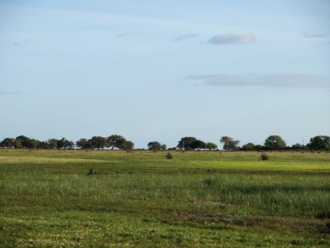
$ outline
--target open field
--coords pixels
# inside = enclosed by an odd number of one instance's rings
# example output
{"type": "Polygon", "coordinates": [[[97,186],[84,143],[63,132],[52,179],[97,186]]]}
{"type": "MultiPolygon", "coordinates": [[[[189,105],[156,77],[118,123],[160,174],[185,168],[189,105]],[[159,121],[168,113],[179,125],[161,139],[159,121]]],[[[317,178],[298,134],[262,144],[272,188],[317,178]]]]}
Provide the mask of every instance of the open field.
{"type": "Polygon", "coordinates": [[[0,149],[0,191],[0,247],[14,246],[67,247],[79,246],[84,247],[134,246],[145,247],[181,246],[186,247],[215,246],[224,247],[286,247],[290,246],[307,247],[330,247],[330,229],[326,225],[330,220],[330,153],[292,152],[268,152],[269,160],[261,161],[259,152],[180,152],[172,151],[173,159],[165,159],[166,152],[137,151],[133,152],[113,151],[84,151],[10,150],[0,149]],[[91,167],[97,171],[97,175],[86,175],[91,167]]]}

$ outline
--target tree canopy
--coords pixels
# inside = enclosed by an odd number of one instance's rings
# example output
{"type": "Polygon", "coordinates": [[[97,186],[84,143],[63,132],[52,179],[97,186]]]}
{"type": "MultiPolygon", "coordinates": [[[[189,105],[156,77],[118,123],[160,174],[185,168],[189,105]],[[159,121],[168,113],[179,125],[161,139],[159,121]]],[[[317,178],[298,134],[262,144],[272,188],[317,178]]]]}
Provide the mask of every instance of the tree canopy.
{"type": "Polygon", "coordinates": [[[203,149],[207,146],[206,145],[203,141],[199,140],[194,140],[192,143],[191,141],[190,148],[195,149],[203,149]]]}
{"type": "Polygon", "coordinates": [[[180,149],[186,149],[184,150],[190,149],[190,146],[193,141],[198,140],[194,137],[183,137],[185,138],[181,138],[181,139],[178,143],[177,147],[180,149]]]}
{"type": "Polygon", "coordinates": [[[106,139],[108,143],[108,147],[111,147],[111,151],[112,150],[115,148],[124,149],[124,148],[126,144],[126,140],[123,136],[115,134],[113,135],[112,135],[106,138],[106,139]]]}
{"type": "Polygon", "coordinates": [[[161,148],[161,144],[157,141],[151,141],[153,142],[149,142],[148,145],[147,144],[149,150],[154,150],[159,151],[161,148]]]}
{"type": "Polygon", "coordinates": [[[239,140],[234,140],[233,138],[226,136],[222,136],[220,140],[221,141],[219,142],[224,144],[223,147],[224,150],[235,150],[237,149],[240,142],[239,140]]]}
{"type": "Polygon", "coordinates": [[[255,145],[252,143],[248,143],[242,146],[242,150],[248,151],[255,150],[255,145]]]}
{"type": "Polygon", "coordinates": [[[310,143],[306,145],[311,149],[314,150],[330,150],[330,137],[328,136],[316,136],[310,139],[310,143]]]}
{"type": "Polygon", "coordinates": [[[286,145],[286,144],[284,140],[278,135],[272,135],[268,137],[265,141],[264,145],[269,148],[272,149],[281,149],[287,146],[286,145]]]}
{"type": "Polygon", "coordinates": [[[218,148],[218,147],[215,143],[209,142],[208,141],[205,145],[205,148],[210,150],[214,150],[218,148]]]}

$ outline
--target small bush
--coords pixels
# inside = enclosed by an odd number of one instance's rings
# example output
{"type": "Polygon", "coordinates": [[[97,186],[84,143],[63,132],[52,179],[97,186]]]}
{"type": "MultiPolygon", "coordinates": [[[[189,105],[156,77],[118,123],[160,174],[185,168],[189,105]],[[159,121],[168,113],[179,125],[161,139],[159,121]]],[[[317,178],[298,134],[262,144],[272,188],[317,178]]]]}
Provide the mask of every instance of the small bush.
{"type": "Polygon", "coordinates": [[[204,180],[203,181],[203,182],[205,185],[210,186],[214,183],[212,179],[206,179],[204,180]]]}
{"type": "Polygon", "coordinates": [[[166,156],[167,159],[172,159],[173,158],[171,153],[169,151],[166,156]]]}
{"type": "Polygon", "coordinates": [[[268,160],[269,158],[268,154],[264,153],[261,154],[261,159],[264,160],[268,160]]]}

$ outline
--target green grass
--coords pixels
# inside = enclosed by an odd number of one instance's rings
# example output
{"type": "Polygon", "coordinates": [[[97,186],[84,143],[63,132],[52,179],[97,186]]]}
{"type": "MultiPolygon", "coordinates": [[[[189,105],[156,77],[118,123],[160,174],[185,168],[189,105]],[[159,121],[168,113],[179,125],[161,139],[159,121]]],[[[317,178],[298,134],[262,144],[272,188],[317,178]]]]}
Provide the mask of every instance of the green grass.
{"type": "Polygon", "coordinates": [[[330,231],[325,224],[330,221],[330,153],[268,152],[269,160],[262,161],[258,152],[171,152],[173,159],[166,159],[167,152],[136,151],[132,153],[117,151],[94,151],[0,150],[0,246],[80,247],[137,246],[143,247],[184,246],[254,247],[259,246],[285,247],[295,245],[303,247],[330,247],[330,231]],[[89,167],[95,169],[99,174],[87,176],[89,167]]]}

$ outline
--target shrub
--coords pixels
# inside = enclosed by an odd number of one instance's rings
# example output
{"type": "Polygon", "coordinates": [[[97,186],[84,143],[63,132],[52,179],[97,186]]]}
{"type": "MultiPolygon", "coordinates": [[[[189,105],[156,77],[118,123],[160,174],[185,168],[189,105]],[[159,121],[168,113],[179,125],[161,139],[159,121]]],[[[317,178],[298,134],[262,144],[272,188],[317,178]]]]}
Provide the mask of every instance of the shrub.
{"type": "Polygon", "coordinates": [[[172,159],[173,158],[171,153],[169,151],[166,156],[167,159],[172,159]]]}
{"type": "Polygon", "coordinates": [[[208,186],[211,186],[213,184],[213,180],[211,179],[207,179],[203,180],[203,183],[208,186]]]}
{"type": "Polygon", "coordinates": [[[261,159],[264,160],[268,160],[269,159],[268,154],[264,153],[261,154],[261,159]]]}

